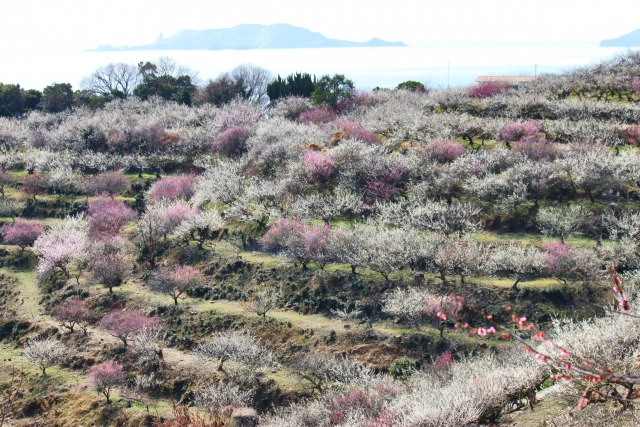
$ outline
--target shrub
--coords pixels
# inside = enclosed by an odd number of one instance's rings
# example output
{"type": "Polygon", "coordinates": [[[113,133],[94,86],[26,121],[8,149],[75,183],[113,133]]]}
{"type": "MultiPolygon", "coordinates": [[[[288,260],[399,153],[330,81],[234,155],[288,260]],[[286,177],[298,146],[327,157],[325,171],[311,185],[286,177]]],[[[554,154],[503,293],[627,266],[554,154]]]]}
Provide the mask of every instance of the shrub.
{"type": "Polygon", "coordinates": [[[497,82],[483,82],[476,85],[471,86],[468,91],[469,96],[476,98],[484,98],[494,96],[494,95],[507,92],[509,90],[509,86],[505,84],[497,82]]]}
{"type": "Polygon", "coordinates": [[[19,219],[17,222],[11,225],[6,225],[2,228],[3,238],[3,243],[11,245],[16,245],[20,247],[22,252],[26,246],[32,246],[37,239],[45,230],[41,224],[37,222],[23,219],[19,219]]]}
{"type": "Polygon", "coordinates": [[[418,369],[419,365],[417,361],[406,356],[399,358],[395,359],[391,364],[389,368],[389,372],[391,376],[395,379],[403,379],[411,375],[418,369]]]}
{"type": "Polygon", "coordinates": [[[426,157],[439,163],[448,163],[453,161],[464,154],[465,151],[462,145],[454,141],[438,140],[432,140],[423,147],[426,157]]]}
{"type": "Polygon", "coordinates": [[[247,126],[233,126],[222,132],[212,144],[212,152],[221,155],[228,157],[237,157],[246,152],[247,148],[246,143],[250,135],[250,128],[247,126]]]}
{"type": "Polygon", "coordinates": [[[419,92],[426,92],[424,84],[421,83],[416,81],[408,80],[397,85],[396,89],[399,90],[405,90],[419,92]]]}

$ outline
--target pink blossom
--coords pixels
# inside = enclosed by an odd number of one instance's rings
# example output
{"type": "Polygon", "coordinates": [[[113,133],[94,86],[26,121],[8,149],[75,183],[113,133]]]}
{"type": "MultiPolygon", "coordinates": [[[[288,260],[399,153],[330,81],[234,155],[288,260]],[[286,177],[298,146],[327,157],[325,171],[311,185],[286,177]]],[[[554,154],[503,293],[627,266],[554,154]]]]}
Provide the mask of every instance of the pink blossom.
{"type": "Polygon", "coordinates": [[[372,132],[367,131],[363,126],[348,119],[340,118],[328,124],[327,127],[332,130],[345,132],[348,138],[356,139],[371,144],[378,143],[379,141],[378,135],[372,132]]]}
{"type": "Polygon", "coordinates": [[[111,311],[100,320],[100,327],[106,330],[111,334],[121,340],[126,348],[128,338],[132,335],[142,330],[143,328],[156,326],[159,323],[156,317],[148,317],[138,310],[120,310],[116,309],[111,311]]]}
{"type": "Polygon", "coordinates": [[[462,144],[452,141],[438,140],[433,140],[426,144],[423,148],[425,156],[429,159],[437,161],[439,163],[449,163],[453,161],[464,154],[465,151],[462,144]]]}
{"type": "Polygon", "coordinates": [[[3,242],[10,245],[16,245],[20,247],[22,251],[28,246],[32,246],[38,237],[45,231],[43,226],[39,222],[23,219],[19,219],[17,222],[11,225],[6,225],[2,228],[3,242]]]}
{"type": "Polygon", "coordinates": [[[171,175],[157,181],[152,185],[149,191],[149,195],[152,200],[166,199],[169,200],[187,200],[193,196],[194,190],[193,186],[196,178],[196,174],[180,174],[178,175],[171,175]]]}
{"type": "Polygon", "coordinates": [[[119,233],[126,223],[134,219],[135,215],[132,209],[127,206],[124,202],[108,197],[103,196],[90,201],[87,208],[89,227],[89,235],[94,238],[98,239],[110,236],[115,236],[119,233]]]}
{"type": "Polygon", "coordinates": [[[492,326],[488,328],[487,331],[488,334],[495,334],[496,332],[496,331],[495,327],[492,326]]]}
{"type": "Polygon", "coordinates": [[[179,297],[193,287],[197,285],[202,277],[200,270],[194,268],[190,266],[184,266],[178,265],[171,267],[164,267],[153,274],[149,280],[149,286],[153,291],[160,292],[167,294],[174,299],[174,304],[177,305],[179,297]]]}
{"type": "Polygon", "coordinates": [[[567,359],[571,358],[571,356],[569,352],[565,349],[563,349],[561,353],[561,357],[567,359]]]}
{"type": "Polygon", "coordinates": [[[399,186],[404,174],[403,170],[399,168],[390,168],[377,172],[373,172],[368,175],[366,179],[366,183],[365,187],[366,193],[365,199],[368,201],[372,201],[380,199],[385,200],[389,200],[403,193],[403,190],[399,186]]]}
{"type": "Polygon", "coordinates": [[[312,150],[306,150],[303,157],[303,163],[305,167],[307,176],[310,182],[324,182],[329,179],[329,178],[333,172],[333,161],[331,155],[312,150]]]}
{"type": "Polygon", "coordinates": [[[508,142],[513,142],[536,137],[539,132],[540,134],[540,124],[536,121],[524,121],[522,122],[510,121],[503,126],[499,131],[499,136],[500,140],[508,142]]]}
{"type": "Polygon", "coordinates": [[[112,196],[125,190],[129,187],[129,181],[125,174],[121,171],[107,171],[93,176],[83,185],[83,193],[91,195],[97,195],[102,193],[106,193],[112,196]]]}
{"type": "Polygon", "coordinates": [[[297,219],[280,219],[271,227],[259,241],[263,248],[268,251],[277,252],[285,248],[289,239],[293,237],[302,237],[307,231],[308,227],[297,219]]]}
{"type": "Polygon", "coordinates": [[[335,117],[335,113],[327,108],[317,107],[306,111],[302,112],[299,117],[299,121],[303,123],[310,123],[319,124],[331,122],[335,117]]]}
{"type": "Polygon", "coordinates": [[[125,378],[124,371],[122,365],[117,362],[110,361],[91,366],[88,377],[89,381],[93,383],[95,389],[106,397],[107,404],[110,404],[110,394],[113,388],[123,383],[125,378]]]}
{"type": "Polygon", "coordinates": [[[478,330],[477,332],[479,336],[483,337],[487,335],[487,330],[484,328],[478,328],[478,330]]]}
{"type": "Polygon", "coordinates": [[[221,155],[228,157],[237,157],[246,151],[246,142],[250,135],[250,127],[246,126],[234,126],[229,128],[220,134],[216,140],[212,144],[212,152],[221,155]]]}
{"type": "Polygon", "coordinates": [[[468,91],[469,96],[477,98],[484,98],[508,91],[509,87],[508,85],[496,82],[484,82],[477,85],[471,86],[468,91]]]}

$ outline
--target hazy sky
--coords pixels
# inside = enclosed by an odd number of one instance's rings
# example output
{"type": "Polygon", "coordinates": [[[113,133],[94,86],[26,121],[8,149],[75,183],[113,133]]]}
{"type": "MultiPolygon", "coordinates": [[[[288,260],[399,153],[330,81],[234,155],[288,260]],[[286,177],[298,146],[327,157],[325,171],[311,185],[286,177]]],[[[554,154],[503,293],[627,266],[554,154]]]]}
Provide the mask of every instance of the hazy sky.
{"type": "Polygon", "coordinates": [[[532,1],[510,0],[377,0],[329,0],[311,1],[289,0],[117,0],[98,1],[90,0],[0,0],[0,14],[3,18],[0,28],[0,52],[31,51],[71,51],[93,48],[103,44],[134,45],[150,43],[162,32],[166,38],[183,29],[202,29],[230,27],[242,23],[272,24],[287,23],[317,31],[328,37],[362,41],[377,37],[390,41],[403,41],[410,44],[449,41],[588,41],[616,37],[640,27],[640,0],[540,0],[532,1]]]}

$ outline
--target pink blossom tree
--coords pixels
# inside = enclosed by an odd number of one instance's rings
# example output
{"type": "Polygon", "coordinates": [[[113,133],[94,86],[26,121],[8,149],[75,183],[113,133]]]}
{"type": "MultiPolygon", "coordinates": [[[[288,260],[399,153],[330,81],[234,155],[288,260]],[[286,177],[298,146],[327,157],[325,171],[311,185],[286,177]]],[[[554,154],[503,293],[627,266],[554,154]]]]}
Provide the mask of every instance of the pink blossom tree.
{"type": "Polygon", "coordinates": [[[540,133],[540,123],[536,121],[526,121],[520,122],[514,121],[510,121],[503,126],[499,131],[499,136],[500,140],[505,141],[509,147],[509,143],[524,140],[529,140],[536,139],[538,134],[540,133]]]}
{"type": "Polygon", "coordinates": [[[117,170],[115,171],[108,171],[97,174],[88,179],[84,184],[82,189],[85,194],[95,196],[104,193],[106,193],[113,197],[117,194],[122,192],[128,189],[130,185],[128,178],[122,171],[117,170]]]}
{"type": "Polygon", "coordinates": [[[382,170],[378,172],[372,172],[367,176],[365,188],[366,192],[365,198],[368,202],[379,200],[389,200],[403,193],[403,189],[399,187],[404,174],[403,170],[397,167],[382,170]]]}
{"type": "Polygon", "coordinates": [[[89,227],[89,235],[95,239],[99,239],[118,235],[124,225],[135,217],[134,211],[123,202],[109,197],[102,196],[90,201],[87,207],[89,227]]]}
{"type": "Polygon", "coordinates": [[[91,383],[93,383],[95,390],[99,393],[104,395],[106,399],[106,403],[110,405],[110,396],[113,389],[118,386],[124,383],[125,377],[123,366],[117,362],[110,361],[94,365],[90,369],[88,378],[91,383]]]}
{"type": "Polygon", "coordinates": [[[234,126],[221,133],[218,137],[212,144],[212,152],[221,155],[233,158],[238,157],[247,150],[246,143],[251,133],[249,126],[234,126]]]}
{"type": "Polygon", "coordinates": [[[23,182],[20,188],[21,191],[26,194],[32,196],[34,201],[36,200],[36,196],[43,194],[45,189],[47,185],[46,179],[40,175],[34,174],[30,174],[32,175],[27,175],[23,178],[23,182]]]}
{"type": "Polygon", "coordinates": [[[335,117],[335,113],[331,110],[327,108],[321,107],[316,107],[303,112],[299,115],[299,121],[302,123],[308,123],[319,124],[328,123],[332,121],[335,117]]]}
{"type": "Polygon", "coordinates": [[[553,160],[557,158],[560,153],[557,144],[544,139],[534,138],[525,138],[515,142],[513,149],[514,152],[523,154],[531,160],[553,160]]]}
{"type": "Polygon", "coordinates": [[[126,258],[127,247],[126,242],[120,238],[111,238],[109,239],[103,239],[93,242],[89,250],[88,266],[91,273],[90,280],[96,284],[100,284],[109,289],[109,293],[113,293],[113,288],[121,285],[124,281],[131,269],[130,261],[126,258]]]}
{"type": "Polygon", "coordinates": [[[461,156],[466,152],[461,144],[454,141],[437,140],[433,140],[424,145],[423,149],[426,157],[439,163],[449,163],[461,156]]]}
{"type": "Polygon", "coordinates": [[[8,172],[2,171],[4,172],[0,172],[0,193],[3,199],[5,196],[5,187],[15,182],[15,180],[14,175],[8,172]]]}
{"type": "Polygon", "coordinates": [[[141,331],[146,327],[150,328],[156,326],[160,322],[154,317],[147,317],[140,311],[135,309],[131,310],[127,309],[123,310],[115,309],[110,312],[101,319],[99,323],[100,327],[105,330],[113,336],[121,340],[125,348],[127,348],[128,340],[131,336],[141,331]]]}
{"type": "Polygon", "coordinates": [[[632,87],[634,91],[637,96],[640,96],[640,77],[635,77],[633,80],[632,87]]]}
{"type": "Polygon", "coordinates": [[[328,181],[332,174],[334,169],[333,162],[331,155],[312,150],[306,150],[303,157],[303,164],[304,164],[308,181],[315,183],[324,183],[328,181]]]}
{"type": "Polygon", "coordinates": [[[190,266],[184,266],[178,265],[173,267],[164,267],[153,273],[149,281],[149,285],[152,291],[166,294],[173,298],[175,304],[177,307],[179,297],[193,287],[198,285],[202,278],[201,271],[190,266]]]}
{"type": "Polygon", "coordinates": [[[280,219],[271,227],[259,241],[259,242],[265,250],[273,252],[279,252],[283,250],[288,246],[288,242],[293,238],[302,238],[308,228],[307,224],[303,224],[299,219],[280,219]]]}
{"type": "Polygon", "coordinates": [[[340,131],[344,132],[346,137],[355,139],[372,144],[379,143],[378,135],[372,132],[367,131],[363,126],[351,120],[340,118],[328,124],[329,129],[336,131],[340,131]]]}
{"type": "Polygon", "coordinates": [[[38,222],[24,219],[19,219],[17,222],[11,225],[6,225],[2,228],[3,238],[3,243],[11,245],[16,245],[20,247],[22,253],[27,246],[32,246],[37,239],[45,230],[43,226],[38,222]]]}
{"type": "Polygon", "coordinates": [[[319,225],[308,228],[305,234],[305,245],[306,257],[310,259],[322,270],[323,270],[327,263],[333,260],[331,252],[331,244],[334,234],[328,224],[319,225]]]}
{"type": "Polygon", "coordinates": [[[620,133],[622,137],[628,144],[633,145],[640,145],[640,126],[636,125],[632,125],[624,129],[620,133]]]}
{"type": "Polygon", "coordinates": [[[52,316],[60,322],[60,325],[68,329],[72,334],[76,325],[83,330],[84,335],[87,335],[87,329],[91,314],[86,301],[78,299],[69,299],[64,302],[56,306],[52,311],[52,316]]]}
{"type": "Polygon", "coordinates": [[[162,199],[171,200],[187,200],[193,196],[194,190],[194,183],[196,178],[196,174],[180,174],[178,175],[172,175],[156,181],[151,187],[149,191],[149,198],[153,201],[162,199]]]}
{"type": "Polygon", "coordinates": [[[476,98],[485,98],[493,96],[498,94],[507,92],[509,90],[509,86],[505,84],[497,82],[483,82],[476,85],[471,86],[468,91],[469,96],[476,98]]]}

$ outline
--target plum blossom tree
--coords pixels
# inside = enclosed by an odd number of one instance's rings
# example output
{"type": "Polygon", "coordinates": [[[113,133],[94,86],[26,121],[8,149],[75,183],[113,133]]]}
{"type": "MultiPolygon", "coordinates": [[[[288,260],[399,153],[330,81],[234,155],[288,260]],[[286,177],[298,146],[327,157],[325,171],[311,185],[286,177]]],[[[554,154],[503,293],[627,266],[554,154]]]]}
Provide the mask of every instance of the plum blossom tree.
{"type": "Polygon", "coordinates": [[[306,174],[306,178],[309,182],[321,184],[327,182],[330,178],[334,169],[333,163],[331,155],[312,150],[306,150],[303,159],[303,163],[305,167],[306,174]]]}
{"type": "Polygon", "coordinates": [[[580,234],[586,220],[589,214],[585,209],[578,205],[572,205],[564,207],[548,207],[542,208],[538,211],[537,220],[538,226],[542,234],[559,237],[563,243],[565,238],[580,234]]]}
{"type": "Polygon", "coordinates": [[[43,226],[38,222],[29,220],[21,219],[11,225],[6,225],[2,227],[3,241],[5,244],[16,245],[20,247],[22,253],[26,246],[32,246],[37,239],[45,230],[43,226]]]}
{"type": "Polygon", "coordinates": [[[88,267],[91,273],[90,280],[96,284],[100,284],[109,289],[109,293],[113,293],[113,288],[121,285],[131,270],[131,263],[127,258],[128,246],[125,240],[117,238],[104,239],[93,242],[89,248],[88,267]]]}
{"type": "Polygon", "coordinates": [[[42,372],[43,376],[46,376],[46,370],[47,368],[61,363],[65,357],[67,357],[69,353],[69,349],[67,346],[51,337],[46,338],[38,338],[30,340],[24,347],[23,356],[31,363],[37,366],[42,372]]]}
{"type": "Polygon", "coordinates": [[[629,211],[624,211],[617,214],[613,212],[607,212],[603,214],[601,219],[604,226],[607,230],[611,239],[615,240],[621,238],[637,239],[640,235],[640,213],[629,211]]]}
{"type": "Polygon", "coordinates": [[[72,334],[76,325],[81,328],[85,336],[87,335],[87,328],[91,317],[91,313],[86,301],[79,299],[69,299],[55,307],[52,311],[52,316],[58,320],[62,326],[68,329],[72,334]]]}
{"type": "Polygon", "coordinates": [[[468,91],[469,96],[476,98],[485,98],[493,96],[498,94],[507,92],[509,90],[509,86],[505,84],[496,82],[483,82],[476,85],[471,86],[468,91]]]}
{"type": "Polygon", "coordinates": [[[88,378],[91,382],[97,392],[104,395],[106,399],[106,403],[110,405],[110,395],[114,388],[124,383],[125,375],[123,367],[119,362],[109,361],[91,366],[88,378]]]}
{"type": "Polygon", "coordinates": [[[535,139],[540,132],[540,123],[536,121],[524,121],[522,122],[510,121],[503,126],[499,131],[499,136],[501,140],[506,142],[508,146],[509,143],[523,140],[528,141],[535,139]]]}
{"type": "Polygon", "coordinates": [[[190,239],[196,240],[200,250],[205,243],[212,240],[217,232],[225,226],[226,222],[216,210],[212,209],[203,212],[199,211],[194,214],[189,216],[185,219],[175,228],[174,235],[188,243],[190,239]]]}
{"type": "Polygon", "coordinates": [[[428,159],[433,160],[439,163],[449,163],[454,161],[465,153],[464,147],[461,144],[454,141],[438,140],[432,140],[423,146],[424,154],[428,159]]]}
{"type": "Polygon", "coordinates": [[[251,129],[247,126],[233,126],[221,133],[214,141],[211,146],[212,152],[221,155],[232,158],[237,157],[247,151],[247,141],[251,134],[251,129]]]}
{"type": "Polygon", "coordinates": [[[218,371],[224,371],[224,363],[228,361],[249,364],[256,366],[265,366],[271,364],[272,358],[271,354],[251,333],[239,331],[231,331],[227,332],[214,333],[209,341],[201,343],[195,351],[197,355],[206,359],[219,360],[218,371]]]}
{"type": "Polygon", "coordinates": [[[266,314],[270,311],[278,307],[281,302],[281,296],[279,292],[272,290],[261,291],[253,292],[248,300],[242,304],[246,311],[255,313],[263,318],[263,321],[266,320],[266,314]]]}
{"type": "Polygon", "coordinates": [[[171,267],[164,267],[153,273],[149,280],[149,286],[153,291],[163,293],[168,295],[174,300],[174,304],[177,306],[179,297],[190,289],[196,286],[201,281],[202,277],[200,271],[190,266],[184,266],[178,265],[171,267]]]}
{"type": "Polygon", "coordinates": [[[308,109],[304,111],[299,114],[298,119],[301,123],[309,123],[318,124],[329,123],[335,119],[335,113],[331,110],[327,108],[321,107],[313,107],[315,108],[308,109]]]}
{"type": "Polygon", "coordinates": [[[538,274],[542,272],[546,265],[544,254],[531,244],[517,244],[513,240],[507,245],[498,246],[494,251],[493,258],[497,271],[502,271],[508,273],[515,280],[512,289],[517,291],[517,285],[525,276],[530,275],[538,274]]]}
{"type": "Polygon", "coordinates": [[[196,179],[196,174],[179,174],[177,175],[172,175],[159,180],[154,183],[149,190],[148,195],[151,201],[163,199],[170,200],[188,200],[193,196],[194,190],[194,183],[196,179]]]}
{"type": "Polygon", "coordinates": [[[154,317],[148,317],[138,310],[121,310],[115,309],[110,312],[101,319],[99,323],[100,327],[115,337],[122,341],[124,348],[127,348],[128,341],[132,336],[141,331],[146,327],[151,327],[155,326],[160,322],[154,317]]]}
{"type": "Polygon", "coordinates": [[[133,210],[123,202],[109,197],[99,197],[89,201],[87,209],[88,217],[88,235],[94,239],[101,239],[115,236],[119,234],[124,225],[135,217],[133,210]]]}
{"type": "Polygon", "coordinates": [[[39,261],[37,269],[40,278],[42,278],[53,272],[55,269],[59,269],[68,279],[69,275],[68,267],[71,264],[84,258],[88,245],[88,238],[86,230],[86,222],[82,216],[69,217],[51,226],[51,228],[37,238],[33,246],[34,253],[39,257],[39,261]]]}
{"type": "Polygon", "coordinates": [[[112,171],[105,171],[92,176],[85,182],[82,189],[85,194],[97,196],[101,194],[106,193],[112,196],[127,190],[130,184],[126,175],[121,170],[116,170],[112,171]]]}

